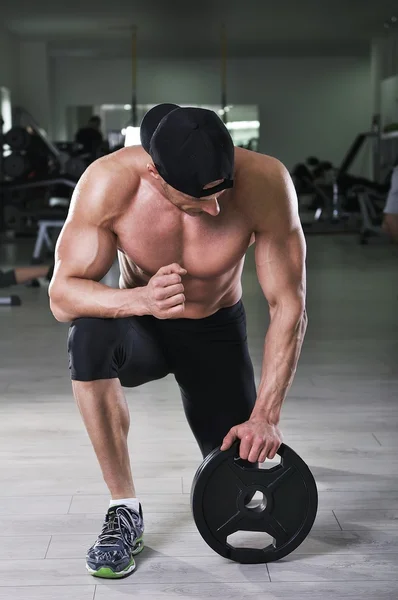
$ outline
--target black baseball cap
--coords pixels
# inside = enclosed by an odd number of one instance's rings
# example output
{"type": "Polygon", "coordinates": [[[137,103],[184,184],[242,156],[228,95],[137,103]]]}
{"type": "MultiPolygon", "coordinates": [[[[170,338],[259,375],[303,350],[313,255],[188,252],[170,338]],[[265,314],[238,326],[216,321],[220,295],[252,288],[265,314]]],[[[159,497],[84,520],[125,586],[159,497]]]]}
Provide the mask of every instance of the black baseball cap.
{"type": "Polygon", "coordinates": [[[207,109],[190,107],[183,108],[177,105],[164,103],[156,106],[147,112],[141,124],[140,133],[142,146],[151,157],[161,177],[170,185],[177,190],[197,198],[205,197],[233,186],[234,162],[234,144],[227,128],[215,112],[207,109]],[[221,183],[209,189],[204,189],[210,182],[223,179],[221,183]]]}

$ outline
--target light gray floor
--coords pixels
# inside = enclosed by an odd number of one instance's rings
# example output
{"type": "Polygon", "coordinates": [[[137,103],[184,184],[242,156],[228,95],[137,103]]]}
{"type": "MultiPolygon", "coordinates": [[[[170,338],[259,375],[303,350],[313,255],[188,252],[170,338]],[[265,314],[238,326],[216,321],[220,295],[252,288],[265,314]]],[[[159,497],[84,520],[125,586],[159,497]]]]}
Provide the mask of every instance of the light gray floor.
{"type": "MultiPolygon", "coordinates": [[[[299,452],[312,468],[319,487],[320,509],[314,530],[302,546],[283,561],[267,565],[240,565],[223,560],[206,545],[196,531],[190,512],[189,493],[193,475],[200,462],[200,455],[183,416],[178,391],[171,377],[127,392],[132,418],[130,449],[137,487],[146,514],[147,548],[137,559],[138,568],[131,577],[120,582],[94,580],[84,570],[84,554],[99,532],[108,503],[107,490],[71,394],[65,346],[67,327],[56,322],[49,312],[46,289],[18,289],[23,299],[22,308],[0,308],[0,600],[122,600],[126,597],[159,600],[220,598],[262,600],[396,599],[398,595],[398,406],[398,250],[378,243],[361,248],[353,236],[309,238],[308,275],[308,308],[310,323],[296,379],[285,405],[282,427],[286,442],[299,452]]],[[[258,284],[250,250],[244,274],[244,299],[248,316],[250,346],[258,379],[268,309],[258,284]]],[[[0,264],[24,261],[22,255],[11,246],[2,248],[0,264]]]]}

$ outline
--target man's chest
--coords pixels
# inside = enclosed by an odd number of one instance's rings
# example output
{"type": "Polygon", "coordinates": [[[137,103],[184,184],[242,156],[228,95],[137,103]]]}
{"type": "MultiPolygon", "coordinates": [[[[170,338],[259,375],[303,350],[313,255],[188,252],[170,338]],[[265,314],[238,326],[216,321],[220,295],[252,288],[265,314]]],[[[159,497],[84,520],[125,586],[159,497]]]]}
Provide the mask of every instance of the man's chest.
{"type": "Polygon", "coordinates": [[[250,244],[252,235],[248,227],[238,215],[230,214],[220,215],[216,217],[207,216],[193,217],[182,215],[178,218],[168,215],[141,213],[143,214],[128,215],[118,223],[116,233],[118,237],[118,245],[128,259],[150,276],[156,273],[160,267],[176,262],[187,269],[189,275],[193,277],[207,278],[220,276],[233,268],[241,260],[250,244]]]}

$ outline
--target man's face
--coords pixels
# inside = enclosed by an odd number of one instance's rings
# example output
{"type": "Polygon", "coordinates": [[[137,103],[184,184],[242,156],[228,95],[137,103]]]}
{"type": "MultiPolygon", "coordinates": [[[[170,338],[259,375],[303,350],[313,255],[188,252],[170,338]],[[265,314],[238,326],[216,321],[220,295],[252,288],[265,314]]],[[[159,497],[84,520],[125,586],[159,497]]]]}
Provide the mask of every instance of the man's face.
{"type": "MultiPolygon", "coordinates": [[[[169,201],[183,212],[191,216],[196,217],[206,213],[216,217],[219,214],[220,208],[218,200],[226,190],[219,191],[212,195],[201,198],[196,198],[176,190],[165,182],[162,180],[162,186],[166,196],[169,201]]],[[[218,180],[204,186],[204,189],[210,189],[220,184],[224,180],[218,180]]]]}
{"type": "Polygon", "coordinates": [[[96,130],[99,130],[101,125],[101,122],[99,120],[95,119],[91,119],[89,122],[90,127],[96,130]]]}

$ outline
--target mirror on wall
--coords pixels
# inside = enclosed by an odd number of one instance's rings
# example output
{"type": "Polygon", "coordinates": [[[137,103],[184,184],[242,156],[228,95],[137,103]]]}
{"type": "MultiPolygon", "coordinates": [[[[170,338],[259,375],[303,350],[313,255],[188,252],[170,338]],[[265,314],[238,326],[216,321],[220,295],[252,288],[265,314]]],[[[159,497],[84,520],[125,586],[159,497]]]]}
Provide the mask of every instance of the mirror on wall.
{"type": "MultiPolygon", "coordinates": [[[[112,150],[125,145],[139,145],[139,131],[128,130],[131,113],[131,104],[122,105],[116,104],[104,104],[97,106],[71,106],[67,108],[67,130],[69,140],[74,140],[77,130],[85,126],[93,115],[101,117],[101,129],[103,134],[107,139],[112,150]]],[[[226,124],[230,132],[235,145],[258,152],[260,122],[258,105],[228,105],[226,109],[226,124]]],[[[137,108],[137,116],[139,124],[147,111],[155,104],[139,104],[137,108]]],[[[220,105],[189,104],[189,106],[196,106],[209,109],[214,111],[223,117],[223,111],[220,105]]]]}

